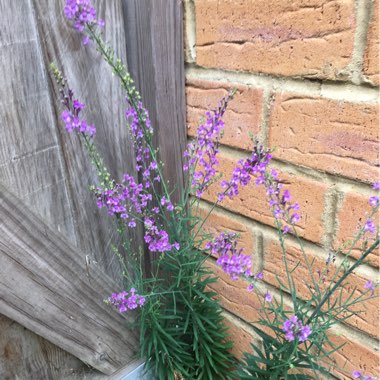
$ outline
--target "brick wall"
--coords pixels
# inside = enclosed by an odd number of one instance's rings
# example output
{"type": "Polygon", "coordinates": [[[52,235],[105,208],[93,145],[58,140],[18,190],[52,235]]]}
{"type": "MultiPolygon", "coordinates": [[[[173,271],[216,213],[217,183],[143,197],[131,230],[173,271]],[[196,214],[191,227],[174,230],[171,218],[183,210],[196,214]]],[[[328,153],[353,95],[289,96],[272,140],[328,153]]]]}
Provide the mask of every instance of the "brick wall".
{"type": "MultiPolygon", "coordinates": [[[[369,209],[368,198],[371,193],[371,183],[379,179],[379,117],[378,88],[380,81],[379,58],[379,0],[361,0],[280,0],[185,0],[185,32],[188,135],[193,136],[204,111],[214,106],[234,86],[238,91],[225,116],[226,126],[220,156],[222,172],[230,174],[237,158],[247,157],[251,146],[248,133],[256,134],[268,147],[275,148],[273,163],[302,208],[302,219],[298,227],[308,255],[315,258],[317,266],[323,264],[330,248],[336,248],[344,241],[350,238],[358,223],[369,209]]],[[[241,243],[252,255],[255,270],[264,270],[266,287],[276,294],[275,274],[282,277],[284,272],[272,220],[262,190],[252,186],[242,191],[237,199],[225,201],[209,223],[209,229],[237,231],[241,234],[241,243]]],[[[349,343],[335,356],[340,365],[345,364],[348,372],[359,367],[370,374],[378,374],[379,303],[375,301],[366,304],[365,313],[336,328],[335,341],[349,343]]],[[[247,294],[245,281],[231,281],[210,260],[210,264],[221,277],[215,287],[225,308],[226,320],[231,329],[235,343],[235,354],[240,357],[254,335],[248,323],[256,319],[258,303],[253,294],[247,294]]],[[[376,281],[379,259],[378,252],[370,257],[367,264],[356,271],[346,286],[348,291],[356,285],[360,290],[368,279],[376,281]]],[[[218,189],[210,188],[201,204],[205,213],[218,189]]],[[[289,259],[295,262],[301,257],[294,241],[290,238],[289,259]]],[[[301,264],[298,284],[301,295],[305,290],[303,280],[307,274],[301,264]]],[[[338,378],[344,378],[343,374],[335,373],[338,378]]]]}

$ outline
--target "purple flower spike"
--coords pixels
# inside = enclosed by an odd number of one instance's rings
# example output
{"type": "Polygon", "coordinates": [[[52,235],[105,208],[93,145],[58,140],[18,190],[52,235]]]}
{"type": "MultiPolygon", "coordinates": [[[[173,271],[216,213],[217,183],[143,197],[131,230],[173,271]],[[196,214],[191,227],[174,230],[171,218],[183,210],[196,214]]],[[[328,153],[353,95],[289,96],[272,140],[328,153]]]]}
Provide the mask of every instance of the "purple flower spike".
{"type": "Polygon", "coordinates": [[[78,31],[82,32],[86,24],[90,24],[99,23],[96,19],[96,10],[91,4],[90,0],[66,0],[66,4],[64,8],[64,12],[67,19],[72,20],[74,26],[78,31]]]}
{"type": "Polygon", "coordinates": [[[178,251],[180,247],[178,243],[170,244],[169,237],[168,233],[164,230],[159,230],[159,228],[155,225],[155,221],[151,218],[145,218],[144,223],[145,229],[146,229],[144,237],[144,241],[148,244],[148,247],[151,252],[164,252],[172,250],[173,247],[178,251]]]}
{"type": "Polygon", "coordinates": [[[378,206],[380,201],[380,197],[376,196],[372,196],[369,198],[369,202],[372,207],[376,207],[378,206]]]}
{"type": "Polygon", "coordinates": [[[361,371],[356,370],[354,371],[353,371],[352,375],[354,379],[367,380],[378,380],[380,379],[375,377],[363,375],[361,371]]]}
{"type": "Polygon", "coordinates": [[[108,298],[107,302],[116,307],[121,314],[129,310],[132,310],[141,307],[145,304],[145,297],[141,296],[137,294],[135,289],[132,287],[129,293],[125,291],[118,293],[114,293],[108,298]]]}
{"type": "Polygon", "coordinates": [[[299,342],[305,342],[308,338],[312,332],[312,331],[309,325],[303,325],[302,321],[298,320],[297,316],[293,315],[292,317],[285,321],[282,328],[285,334],[285,339],[289,341],[292,341],[298,338],[299,342]]]}
{"type": "Polygon", "coordinates": [[[291,224],[295,224],[299,222],[300,220],[301,219],[299,214],[298,213],[294,213],[291,217],[290,220],[291,224]]]}
{"type": "Polygon", "coordinates": [[[269,303],[272,302],[272,294],[267,291],[264,296],[265,301],[269,303]]]}
{"type": "Polygon", "coordinates": [[[221,266],[223,271],[228,274],[229,274],[232,280],[237,280],[240,276],[251,277],[251,270],[252,264],[250,255],[242,255],[243,249],[237,249],[236,233],[222,233],[212,241],[206,244],[206,249],[210,250],[212,254],[219,256],[216,262],[217,265],[221,266]]]}
{"type": "Polygon", "coordinates": [[[365,224],[364,229],[365,232],[369,232],[370,234],[374,234],[376,231],[376,227],[375,223],[371,220],[369,220],[371,219],[367,220],[365,224]]]}
{"type": "Polygon", "coordinates": [[[226,110],[228,103],[232,99],[232,94],[228,94],[220,103],[219,108],[211,112],[206,112],[206,119],[205,123],[199,126],[197,130],[196,144],[189,143],[183,157],[187,158],[183,168],[187,172],[191,167],[194,171],[191,180],[191,185],[195,190],[196,196],[200,198],[212,182],[217,173],[217,167],[219,164],[217,157],[220,141],[224,127],[224,123],[222,117],[226,110]],[[195,167],[197,167],[197,171],[195,171],[195,167]]]}
{"type": "Polygon", "coordinates": [[[85,104],[81,103],[78,99],[73,99],[74,95],[73,91],[70,89],[66,90],[62,89],[62,101],[66,109],[61,113],[61,118],[65,124],[65,127],[68,133],[70,133],[74,131],[86,134],[92,137],[96,134],[96,129],[94,125],[88,124],[86,120],[79,117],[81,110],[85,108],[85,104]]]}
{"type": "Polygon", "coordinates": [[[371,290],[371,295],[373,295],[375,291],[375,286],[372,281],[367,281],[365,285],[364,286],[365,289],[367,289],[371,290]]]}
{"type": "Polygon", "coordinates": [[[219,194],[218,198],[223,198],[225,194],[231,199],[235,197],[239,194],[239,186],[244,187],[250,184],[252,176],[256,178],[255,183],[259,186],[266,183],[266,179],[265,177],[266,171],[272,156],[269,152],[269,150],[260,145],[258,141],[256,141],[251,157],[245,160],[239,160],[237,165],[233,171],[232,178],[228,181],[221,181],[221,187],[225,190],[219,194]]]}

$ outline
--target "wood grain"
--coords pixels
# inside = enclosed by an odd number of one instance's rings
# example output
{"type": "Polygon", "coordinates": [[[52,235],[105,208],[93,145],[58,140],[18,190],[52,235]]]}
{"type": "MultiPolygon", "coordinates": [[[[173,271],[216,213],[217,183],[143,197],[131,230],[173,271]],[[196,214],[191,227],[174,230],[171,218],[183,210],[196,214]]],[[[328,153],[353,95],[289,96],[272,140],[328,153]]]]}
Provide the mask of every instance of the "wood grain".
{"type": "Polygon", "coordinates": [[[186,142],[185,115],[184,59],[183,52],[183,16],[182,1],[178,0],[123,0],[123,5],[128,65],[130,71],[142,96],[144,103],[148,110],[155,130],[156,142],[160,150],[160,157],[164,164],[164,174],[166,179],[170,181],[170,189],[176,189],[174,196],[178,201],[183,185],[182,157],[186,142]]]}
{"type": "MultiPolygon", "coordinates": [[[[104,159],[106,165],[111,171],[115,179],[119,181],[125,171],[133,175],[135,166],[133,147],[128,135],[124,117],[125,101],[121,88],[107,66],[93,46],[83,47],[81,35],[65,20],[63,13],[64,0],[51,1],[47,0],[34,1],[35,11],[46,71],[50,62],[54,62],[62,69],[77,97],[87,105],[83,116],[97,127],[96,144],[104,159]]],[[[54,80],[50,74],[51,95],[52,103],[56,117],[56,125],[59,142],[65,166],[75,229],[77,236],[77,246],[101,265],[107,273],[117,281],[121,281],[121,267],[110,246],[117,241],[113,220],[109,218],[105,210],[98,210],[93,196],[88,190],[88,186],[97,183],[95,171],[88,159],[84,146],[78,136],[68,135],[60,120],[61,109],[54,80]]],[[[104,34],[105,39],[110,42],[120,56],[125,59],[125,42],[121,1],[92,1],[99,15],[106,23],[104,34]]]]}
{"type": "Polygon", "coordinates": [[[0,186],[0,259],[0,309],[5,315],[45,338],[104,373],[110,374],[130,361],[137,346],[135,334],[126,327],[126,319],[104,304],[103,300],[117,288],[115,282],[107,276],[94,264],[87,268],[82,254],[63,237],[47,225],[6,189],[0,186]],[[84,275],[88,270],[89,276],[84,275]]]}
{"type": "MultiPolygon", "coordinates": [[[[1,27],[0,38],[0,118],[0,182],[4,184],[27,205],[43,218],[46,223],[62,233],[73,243],[77,241],[67,187],[67,180],[55,126],[55,117],[51,105],[51,97],[41,52],[32,3],[30,0],[16,1],[0,0],[1,27]]],[[[8,380],[19,379],[59,379],[69,374],[65,370],[72,368],[82,374],[88,372],[87,367],[78,359],[33,333],[14,321],[0,315],[0,378],[8,380]],[[53,370],[58,366],[63,371],[53,370]]],[[[0,314],[5,311],[0,306],[0,314]]],[[[73,380],[76,374],[71,373],[73,380]]]]}
{"type": "Polygon", "coordinates": [[[0,378],[3,380],[27,379],[72,380],[104,380],[109,377],[101,373],[84,364],[76,358],[53,344],[23,327],[17,323],[4,316],[0,316],[0,378]]]}
{"type": "Polygon", "coordinates": [[[0,12],[3,23],[0,35],[0,70],[2,74],[0,78],[0,160],[0,181],[11,189],[49,223],[59,230],[64,231],[67,237],[74,243],[76,242],[73,223],[68,195],[65,184],[65,174],[55,129],[54,115],[50,106],[50,95],[42,60],[30,1],[14,2],[0,0],[0,12]],[[50,203],[51,194],[55,194],[55,201],[50,203]]]}
{"type": "MultiPolygon", "coordinates": [[[[86,279],[85,257],[89,256],[99,264],[94,268],[95,277],[101,276],[101,268],[113,279],[112,286],[97,291],[112,291],[116,281],[121,279],[119,264],[110,251],[110,243],[116,242],[113,223],[103,212],[96,209],[94,200],[87,187],[95,182],[96,177],[79,140],[66,134],[59,121],[60,108],[56,98],[56,90],[47,69],[50,62],[54,61],[63,69],[78,97],[87,104],[86,117],[98,127],[97,144],[117,180],[125,172],[134,173],[134,157],[123,116],[123,94],[117,82],[92,46],[81,47],[81,38],[62,17],[64,1],[32,0],[12,1],[0,0],[0,10],[2,25],[0,38],[0,115],[0,182],[6,185],[17,197],[21,209],[30,209],[41,217],[45,224],[62,234],[60,238],[79,247],[75,252],[78,256],[74,273],[67,268],[68,275],[79,279],[70,285],[79,287],[78,292],[86,279]]],[[[130,35],[124,26],[121,0],[99,0],[94,2],[100,16],[106,21],[105,36],[120,57],[125,59],[127,47],[133,47],[133,39],[138,38],[136,54],[132,51],[131,58],[139,77],[138,81],[157,127],[158,143],[162,145],[161,157],[166,164],[165,173],[167,178],[172,178],[171,185],[182,184],[181,152],[185,142],[184,115],[184,84],[182,46],[182,18],[180,1],[128,1],[134,10],[139,31],[130,35]],[[145,20],[148,11],[151,19],[145,20]]],[[[71,352],[69,338],[57,347],[15,322],[0,316],[0,379],[27,377],[31,379],[60,378],[62,373],[53,369],[73,367],[77,373],[65,373],[64,378],[86,378],[87,370],[80,361],[64,351],[59,346],[71,352]],[[1,352],[9,352],[8,338],[18,336],[11,348],[19,364],[9,365],[10,361],[1,352]]],[[[0,277],[0,311],[26,326],[55,342],[54,334],[63,333],[54,331],[52,320],[46,331],[30,316],[30,322],[22,309],[36,311],[30,304],[29,295],[41,291],[41,303],[47,288],[44,281],[53,282],[53,277],[63,273],[52,267],[57,264],[54,257],[44,265],[43,261],[31,263],[32,271],[18,263],[8,253],[0,272],[9,274],[7,279],[0,277]],[[20,302],[16,311],[5,301],[5,287],[10,294],[13,287],[23,291],[15,301],[20,302]],[[12,270],[21,271],[22,276],[9,277],[12,270]],[[40,284],[36,283],[37,271],[42,279],[40,284]],[[27,287],[30,281],[34,287],[27,287]]],[[[11,243],[12,234],[24,233],[20,230],[10,231],[7,220],[1,219],[2,226],[6,226],[8,235],[0,235],[0,249],[15,250],[24,259],[18,244],[33,237],[23,236],[20,241],[11,243]]],[[[46,311],[59,313],[53,319],[58,323],[69,324],[68,320],[61,321],[62,310],[56,305],[48,304],[46,311]]],[[[137,247],[141,239],[141,234],[131,235],[137,247]]],[[[71,256],[61,252],[64,260],[75,259],[71,256]]],[[[61,286],[62,276],[55,279],[57,287],[61,286]]],[[[114,350],[125,348],[116,344],[114,350]]],[[[77,336],[72,339],[75,348],[77,336]]],[[[130,337],[126,330],[124,338],[130,337]]]]}

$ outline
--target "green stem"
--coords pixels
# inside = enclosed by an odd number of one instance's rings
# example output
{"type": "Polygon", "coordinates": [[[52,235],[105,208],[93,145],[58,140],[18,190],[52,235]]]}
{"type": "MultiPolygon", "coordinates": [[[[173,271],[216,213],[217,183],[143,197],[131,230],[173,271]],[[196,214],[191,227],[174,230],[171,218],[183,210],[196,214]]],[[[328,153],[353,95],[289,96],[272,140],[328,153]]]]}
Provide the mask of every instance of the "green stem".
{"type": "MultiPolygon", "coordinates": [[[[362,226],[357,235],[352,242],[350,247],[348,248],[347,253],[345,253],[344,258],[335,272],[333,278],[331,279],[331,283],[333,283],[339,274],[341,269],[345,263],[346,263],[351,252],[355,246],[356,244],[362,236],[363,235],[365,226],[362,226]]],[[[368,218],[370,220],[377,211],[379,207],[378,206],[372,209],[372,211],[368,218]]]]}
{"type": "MultiPolygon", "coordinates": [[[[165,196],[170,202],[171,197],[163,175],[161,165],[157,158],[156,152],[153,145],[151,135],[146,126],[146,122],[138,106],[138,102],[140,101],[141,97],[133,85],[133,81],[130,75],[122,64],[120,60],[114,58],[114,54],[111,48],[106,46],[104,42],[98,34],[96,33],[93,25],[87,23],[87,29],[90,35],[90,38],[96,42],[99,51],[106,61],[111,67],[115,75],[120,79],[124,89],[126,90],[128,99],[131,105],[137,113],[139,123],[142,127],[144,134],[144,138],[152,158],[157,164],[157,171],[161,180],[160,182],[165,196]]],[[[178,237],[177,225],[178,225],[173,214],[171,214],[172,224],[176,237],[178,237]]],[[[155,192],[155,196],[158,202],[160,202],[159,196],[155,192]]]]}
{"type": "Polygon", "coordinates": [[[334,292],[350,274],[354,271],[373,250],[378,246],[380,242],[379,238],[376,239],[376,240],[363,254],[343,275],[335,284],[323,298],[309,318],[308,317],[307,323],[310,323],[315,316],[319,313],[323,305],[324,305],[334,292]]]}

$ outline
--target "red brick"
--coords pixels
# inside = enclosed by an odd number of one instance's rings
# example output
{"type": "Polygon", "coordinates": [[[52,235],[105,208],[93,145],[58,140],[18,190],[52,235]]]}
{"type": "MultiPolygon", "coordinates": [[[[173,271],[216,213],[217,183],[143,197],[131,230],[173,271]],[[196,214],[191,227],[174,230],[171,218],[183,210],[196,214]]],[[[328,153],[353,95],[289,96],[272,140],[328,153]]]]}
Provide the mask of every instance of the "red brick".
{"type": "Polygon", "coordinates": [[[369,29],[367,37],[367,47],[365,52],[363,72],[373,84],[380,85],[380,62],[379,51],[380,41],[379,34],[380,36],[379,19],[379,1],[375,0],[372,14],[372,18],[369,29]]]}
{"type": "MultiPolygon", "coordinates": [[[[215,265],[214,261],[208,260],[207,265],[219,277],[217,282],[211,284],[211,288],[216,291],[223,307],[244,320],[250,323],[255,323],[260,316],[259,312],[261,305],[255,293],[246,292],[247,282],[243,280],[233,281],[218,267],[215,265]]],[[[331,331],[330,335],[331,339],[336,345],[347,344],[332,356],[336,361],[337,365],[340,369],[335,368],[332,372],[338,375],[344,373],[349,376],[340,378],[348,379],[354,369],[358,369],[362,370],[366,373],[374,375],[379,371],[378,354],[370,344],[364,345],[353,340],[349,336],[341,335],[334,335],[331,331]]],[[[250,333],[245,330],[238,329],[227,322],[228,327],[232,327],[231,334],[236,345],[234,352],[237,357],[249,349],[250,333]]],[[[271,332],[266,329],[267,334],[271,332]]]]}
{"type": "MultiPolygon", "coordinates": [[[[352,240],[358,231],[358,228],[364,225],[371,211],[371,207],[369,203],[369,197],[358,193],[349,193],[345,194],[338,211],[338,228],[334,245],[334,249],[343,248],[344,252],[346,252],[349,245],[346,243],[352,240]]],[[[379,262],[380,250],[379,248],[367,257],[367,262],[375,267],[379,267],[379,262]]],[[[360,257],[363,251],[360,249],[362,245],[362,241],[360,241],[352,252],[352,256],[356,258],[360,257]]],[[[373,219],[376,224],[379,225],[380,213],[378,212],[373,219]]],[[[371,237],[368,233],[367,237],[371,237]]]]}
{"type": "MultiPolygon", "coordinates": [[[[240,247],[244,248],[246,254],[253,252],[254,248],[254,243],[252,234],[247,227],[247,226],[241,223],[214,210],[210,216],[209,216],[204,225],[203,228],[206,233],[210,233],[214,236],[218,235],[222,232],[231,232],[239,234],[238,242],[240,247]]],[[[210,210],[203,208],[199,208],[198,213],[194,209],[194,214],[201,217],[202,219],[206,217],[209,211],[210,210]]],[[[254,255],[253,258],[254,261],[254,255]]]]}
{"type": "Polygon", "coordinates": [[[220,267],[215,264],[215,261],[211,259],[207,261],[206,266],[211,269],[218,278],[218,280],[214,283],[210,284],[210,288],[217,292],[221,304],[225,309],[238,316],[249,323],[258,320],[259,316],[259,312],[261,305],[255,293],[247,291],[248,282],[242,279],[235,281],[231,280],[230,276],[229,276],[222,271],[220,267]]]}
{"type": "Polygon", "coordinates": [[[252,149],[252,144],[249,138],[249,134],[258,135],[262,112],[263,102],[263,92],[262,90],[234,83],[222,83],[199,80],[192,80],[188,82],[186,89],[187,103],[187,123],[189,127],[188,134],[195,137],[197,127],[205,116],[205,112],[216,108],[220,100],[227,95],[228,90],[236,87],[237,91],[232,101],[229,104],[223,119],[225,123],[224,135],[221,141],[223,144],[246,149],[252,149]]]}
{"type": "Polygon", "coordinates": [[[379,163],[379,110],[377,105],[343,102],[316,97],[310,97],[288,93],[277,93],[274,98],[271,108],[269,138],[269,147],[277,147],[274,156],[278,159],[332,173],[370,182],[379,177],[379,171],[377,167],[379,163]]]}
{"type": "MultiPolygon", "coordinates": [[[[293,202],[297,201],[301,207],[301,220],[298,225],[298,230],[299,234],[309,240],[316,242],[320,242],[323,234],[322,217],[324,206],[324,197],[327,190],[327,185],[291,174],[280,173],[281,181],[285,184],[284,187],[289,189],[293,197],[293,202]]],[[[273,217],[270,211],[265,190],[262,186],[259,187],[255,185],[253,180],[249,186],[242,188],[239,195],[232,200],[226,198],[221,205],[227,209],[266,224],[273,225],[273,217]]],[[[220,166],[220,172],[224,174],[224,178],[229,179],[236,164],[236,160],[221,155],[219,156],[220,166]]],[[[222,190],[218,183],[217,183],[212,185],[208,191],[204,194],[204,198],[212,202],[216,200],[216,194],[222,190]]]]}
{"type": "Polygon", "coordinates": [[[199,66],[255,72],[286,76],[298,76],[339,80],[339,72],[350,63],[354,44],[355,22],[354,0],[336,0],[286,1],[266,0],[244,1],[231,0],[227,1],[207,0],[197,0],[195,4],[196,14],[196,61],[199,66]]]}
{"type": "MultiPolygon", "coordinates": [[[[295,282],[299,298],[308,300],[310,296],[309,286],[312,286],[312,279],[300,248],[290,244],[286,244],[286,256],[288,265],[290,270],[296,267],[293,277],[295,282]]],[[[280,287],[276,277],[277,276],[284,285],[288,285],[282,252],[279,243],[271,240],[265,242],[264,261],[264,280],[274,286],[280,287]]],[[[379,332],[379,322],[378,299],[376,298],[364,302],[352,308],[353,311],[363,310],[363,312],[348,319],[346,323],[372,336],[378,336],[379,332]]],[[[356,290],[353,297],[358,297],[365,291],[364,285],[369,279],[359,275],[354,272],[347,278],[343,287],[342,297],[343,302],[356,287],[356,290]]],[[[310,264],[314,258],[313,269],[314,279],[318,280],[317,270],[323,271],[326,267],[325,262],[326,261],[316,256],[312,249],[304,249],[310,264]]],[[[335,269],[334,264],[330,264],[330,273],[326,275],[326,281],[324,285],[321,285],[322,291],[327,287],[334,275],[335,269]]],[[[339,293],[335,293],[337,298],[339,293]]]]}
{"type": "Polygon", "coordinates": [[[363,344],[354,340],[349,336],[343,335],[336,335],[330,334],[331,341],[337,346],[341,345],[345,342],[345,345],[332,355],[334,360],[336,361],[337,367],[332,372],[340,379],[352,379],[352,372],[355,370],[360,370],[364,374],[370,376],[377,376],[379,373],[379,354],[376,347],[372,344],[363,344]]]}
{"type": "Polygon", "coordinates": [[[251,332],[240,324],[239,323],[236,318],[229,317],[224,319],[224,323],[229,330],[229,335],[230,335],[229,339],[233,342],[233,347],[231,352],[237,360],[242,360],[246,352],[253,353],[253,348],[252,350],[251,343],[255,340],[257,344],[257,341],[251,332]]]}

